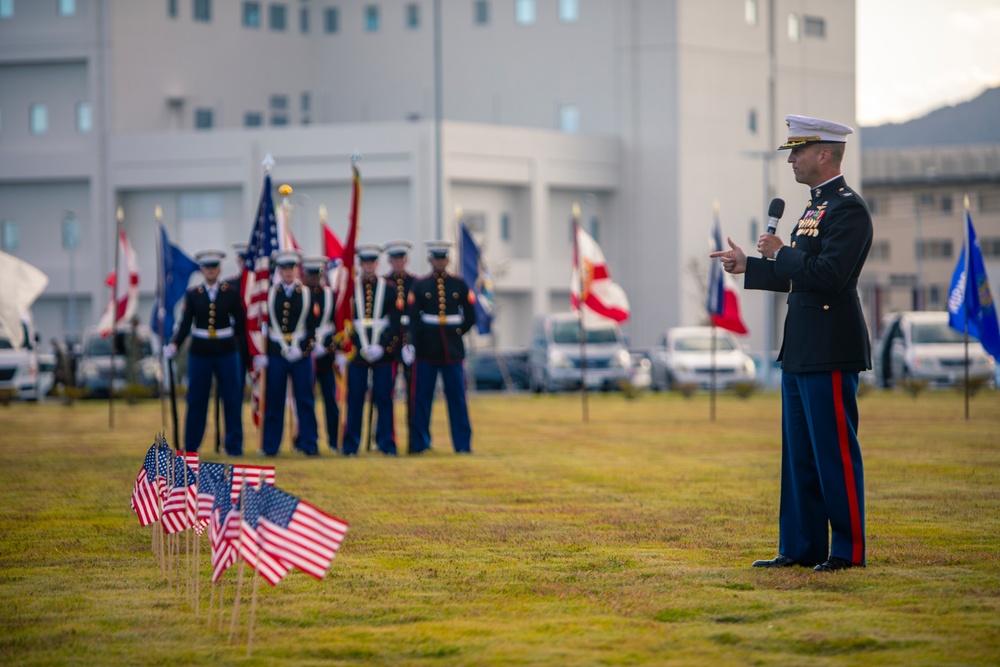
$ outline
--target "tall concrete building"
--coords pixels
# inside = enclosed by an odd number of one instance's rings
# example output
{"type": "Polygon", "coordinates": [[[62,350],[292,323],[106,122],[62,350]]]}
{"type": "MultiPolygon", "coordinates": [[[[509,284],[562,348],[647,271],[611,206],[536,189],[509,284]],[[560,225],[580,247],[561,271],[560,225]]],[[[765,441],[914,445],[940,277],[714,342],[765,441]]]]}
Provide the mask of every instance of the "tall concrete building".
{"type": "MultiPolygon", "coordinates": [[[[325,203],[333,229],[346,230],[352,153],[362,155],[361,240],[455,238],[455,208],[461,207],[493,270],[497,300],[497,344],[526,345],[531,314],[569,309],[571,205],[581,203],[583,224],[603,246],[612,273],[631,299],[632,317],[625,329],[635,347],[648,346],[666,327],[702,322],[713,206],[718,201],[723,232],[750,249],[766,221],[767,202],[776,195],[788,201],[785,232],[808,198],[777,151],[787,113],[822,116],[853,125],[855,109],[855,11],[851,0],[277,0],[0,0],[0,217],[3,248],[42,268],[51,280],[34,313],[44,336],[74,335],[98,317],[109,295],[103,279],[112,267],[115,210],[124,208],[125,228],[140,257],[144,319],[155,287],[154,208],[161,205],[168,235],[189,252],[247,239],[260,191],[264,155],[275,156],[274,182],[292,184],[292,230],[308,253],[319,251],[318,209],[325,203]]],[[[782,298],[746,292],[742,302],[754,350],[775,348],[782,298]]],[[[848,149],[845,174],[860,187],[860,150],[856,143],[848,149]]],[[[427,268],[418,249],[410,263],[418,272],[427,268]]]]}

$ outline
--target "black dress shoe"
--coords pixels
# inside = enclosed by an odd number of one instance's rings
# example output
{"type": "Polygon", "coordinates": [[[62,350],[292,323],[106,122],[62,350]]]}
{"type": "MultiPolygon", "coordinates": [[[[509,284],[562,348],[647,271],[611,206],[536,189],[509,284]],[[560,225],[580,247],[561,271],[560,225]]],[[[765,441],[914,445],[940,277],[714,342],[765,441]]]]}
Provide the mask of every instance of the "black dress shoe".
{"type": "Polygon", "coordinates": [[[825,572],[841,570],[851,568],[856,566],[855,564],[848,560],[836,557],[830,557],[823,563],[816,566],[814,570],[818,572],[825,572]]]}
{"type": "Polygon", "coordinates": [[[760,560],[754,561],[752,565],[753,567],[776,568],[799,566],[801,564],[793,559],[780,555],[771,560],[760,560]]]}

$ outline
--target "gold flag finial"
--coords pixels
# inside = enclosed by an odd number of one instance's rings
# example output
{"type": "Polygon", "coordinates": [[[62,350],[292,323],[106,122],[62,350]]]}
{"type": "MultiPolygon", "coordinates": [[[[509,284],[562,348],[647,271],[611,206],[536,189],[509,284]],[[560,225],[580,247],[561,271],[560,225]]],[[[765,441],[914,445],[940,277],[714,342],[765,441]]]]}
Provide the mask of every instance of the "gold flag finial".
{"type": "Polygon", "coordinates": [[[155,208],[155,218],[158,223],[162,223],[162,208],[159,204],[155,208]]]}
{"type": "Polygon", "coordinates": [[[327,218],[327,209],[325,205],[326,204],[320,204],[319,207],[319,215],[320,219],[325,221],[327,218]]]}
{"type": "Polygon", "coordinates": [[[282,184],[278,190],[279,194],[283,197],[286,197],[293,193],[293,188],[287,184],[282,184]]]}
{"type": "Polygon", "coordinates": [[[718,216],[720,209],[720,205],[717,199],[713,203],[713,211],[714,215],[718,216]]]}
{"type": "Polygon", "coordinates": [[[462,207],[459,205],[455,207],[455,213],[456,219],[457,219],[461,220],[463,216],[463,211],[462,207]]]}
{"type": "Polygon", "coordinates": [[[581,214],[581,209],[579,203],[574,202],[572,206],[572,214],[575,219],[579,219],[581,214]]]}
{"type": "Polygon", "coordinates": [[[964,207],[967,212],[970,208],[970,200],[968,195],[967,192],[964,196],[964,207]]]}
{"type": "Polygon", "coordinates": [[[117,213],[116,218],[118,223],[122,223],[124,219],[124,214],[123,207],[119,206],[117,209],[117,213]]]}

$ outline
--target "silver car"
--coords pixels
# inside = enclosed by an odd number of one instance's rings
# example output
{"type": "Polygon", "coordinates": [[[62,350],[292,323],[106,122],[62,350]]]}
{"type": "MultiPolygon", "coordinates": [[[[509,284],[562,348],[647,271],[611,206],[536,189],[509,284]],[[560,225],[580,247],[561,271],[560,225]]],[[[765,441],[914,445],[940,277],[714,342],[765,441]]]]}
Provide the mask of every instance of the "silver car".
{"type": "Polygon", "coordinates": [[[696,386],[703,389],[710,389],[713,375],[713,357],[715,386],[723,390],[738,384],[756,381],[756,367],[752,359],[744,350],[732,332],[716,328],[713,341],[712,327],[704,326],[670,328],[659,340],[650,353],[652,365],[652,386],[654,390],[673,389],[682,386],[696,386]]]}

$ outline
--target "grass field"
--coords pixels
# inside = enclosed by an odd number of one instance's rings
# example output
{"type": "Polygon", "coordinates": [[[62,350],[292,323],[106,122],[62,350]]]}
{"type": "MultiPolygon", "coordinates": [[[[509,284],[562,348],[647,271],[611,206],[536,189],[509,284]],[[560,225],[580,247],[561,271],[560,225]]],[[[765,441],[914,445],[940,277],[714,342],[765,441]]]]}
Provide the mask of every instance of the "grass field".
{"type": "MultiPolygon", "coordinates": [[[[118,404],[112,431],[104,402],[19,404],[0,409],[0,665],[975,665],[1000,664],[1000,393],[975,396],[967,422],[959,393],[872,393],[861,398],[861,440],[866,462],[868,567],[834,573],[752,570],[751,561],[776,555],[780,400],[776,394],[718,398],[716,421],[710,422],[708,396],[591,394],[589,423],[583,424],[579,396],[477,395],[471,398],[474,456],[451,454],[443,405],[435,405],[435,450],[421,457],[300,458],[285,451],[275,460],[277,485],[350,522],[346,540],[324,581],[294,571],[277,586],[259,585],[252,657],[246,657],[251,581],[244,583],[239,641],[228,642],[236,567],[226,574],[225,628],[208,616],[207,543],[202,544],[203,577],[198,614],[176,574],[168,585],[151,550],[150,530],[141,528],[128,506],[132,483],[162,418],[159,403],[118,404]]],[[[206,446],[203,459],[221,460],[206,446]]]]}

